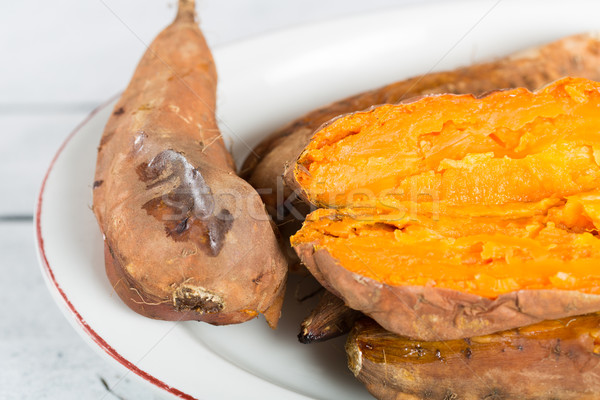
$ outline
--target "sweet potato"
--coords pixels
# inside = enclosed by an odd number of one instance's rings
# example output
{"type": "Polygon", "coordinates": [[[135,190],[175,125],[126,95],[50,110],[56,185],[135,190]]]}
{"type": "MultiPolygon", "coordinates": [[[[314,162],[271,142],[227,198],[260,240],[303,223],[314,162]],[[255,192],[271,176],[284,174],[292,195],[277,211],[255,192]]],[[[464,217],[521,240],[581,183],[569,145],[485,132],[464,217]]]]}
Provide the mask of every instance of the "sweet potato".
{"type": "Polygon", "coordinates": [[[287,268],[260,197],[252,187],[236,175],[232,158],[226,149],[218,129],[214,114],[217,77],[212,55],[196,22],[193,1],[181,0],[176,20],[157,36],[140,62],[129,85],[118,102],[106,126],[99,148],[93,194],[93,209],[104,237],[106,270],[113,287],[124,302],[135,311],[148,317],[170,320],[197,320],[217,324],[240,323],[263,313],[271,326],[276,326],[279,317],[287,268]]]}
{"type": "Polygon", "coordinates": [[[338,101],[308,113],[265,138],[246,159],[241,170],[241,176],[245,178],[256,188],[261,189],[261,195],[269,211],[278,223],[293,224],[296,218],[288,216],[283,201],[289,198],[292,193],[291,188],[285,187],[282,195],[280,178],[283,174],[286,165],[293,163],[318,127],[333,118],[348,113],[362,110],[377,104],[396,103],[419,95],[437,93],[467,93],[480,94],[497,89],[523,87],[534,90],[548,83],[565,76],[577,76],[600,81],[600,42],[595,35],[582,34],[565,38],[536,48],[530,49],[490,62],[465,67],[450,71],[428,74],[401,81],[338,101]]]}
{"type": "Polygon", "coordinates": [[[346,345],[349,368],[376,398],[384,400],[456,399],[467,400],[493,399],[497,400],[546,399],[564,400],[568,399],[589,400],[600,398],[600,317],[596,314],[544,322],[523,328],[462,340],[427,342],[411,340],[386,331],[371,320],[362,320],[356,324],[349,337],[346,345]]]}
{"type": "Polygon", "coordinates": [[[446,340],[485,334],[552,319],[600,311],[600,274],[595,266],[600,262],[600,241],[596,235],[600,226],[600,127],[600,83],[578,78],[565,78],[535,93],[522,89],[496,92],[479,99],[470,95],[443,95],[426,97],[412,103],[378,107],[339,118],[317,131],[293,168],[295,181],[308,200],[334,208],[311,212],[300,231],[291,240],[301,259],[317,279],[352,308],[366,313],[391,332],[422,340],[446,340]]]}
{"type": "Polygon", "coordinates": [[[300,342],[306,344],[324,341],[340,336],[350,331],[355,321],[363,314],[346,306],[342,300],[328,291],[325,290],[318,304],[312,312],[303,320],[298,338],[300,342]]]}

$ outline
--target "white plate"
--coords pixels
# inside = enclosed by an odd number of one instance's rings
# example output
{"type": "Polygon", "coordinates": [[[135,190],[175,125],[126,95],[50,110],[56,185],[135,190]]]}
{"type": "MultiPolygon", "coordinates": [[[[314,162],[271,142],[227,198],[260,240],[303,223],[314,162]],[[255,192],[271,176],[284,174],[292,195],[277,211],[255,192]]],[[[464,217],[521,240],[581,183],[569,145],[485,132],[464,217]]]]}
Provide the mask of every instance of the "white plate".
{"type": "MultiPolygon", "coordinates": [[[[75,328],[95,348],[149,383],[163,389],[162,394],[169,397],[215,399],[227,398],[294,399],[364,399],[370,396],[346,369],[342,338],[314,346],[298,344],[296,336],[305,305],[288,298],[279,330],[271,332],[262,319],[237,326],[217,327],[194,322],[176,323],[150,320],[131,312],[115,295],[104,274],[102,240],[90,207],[97,145],[114,100],[99,108],[70,135],[51,164],[41,190],[36,214],[37,242],[44,276],[55,299],[75,328]]],[[[220,75],[219,114],[224,135],[231,139],[236,158],[239,162],[264,135],[303,112],[338,98],[413,75],[470,63],[579,32],[599,29],[600,1],[479,1],[431,3],[288,30],[221,48],[214,51],[220,75]]]]}

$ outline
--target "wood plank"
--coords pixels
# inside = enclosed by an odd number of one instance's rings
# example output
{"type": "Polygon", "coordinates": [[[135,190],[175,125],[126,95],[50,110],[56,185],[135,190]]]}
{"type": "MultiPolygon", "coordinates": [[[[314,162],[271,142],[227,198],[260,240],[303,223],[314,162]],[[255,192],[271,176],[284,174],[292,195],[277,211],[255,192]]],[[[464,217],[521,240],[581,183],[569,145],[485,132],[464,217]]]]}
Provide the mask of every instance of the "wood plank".
{"type": "Polygon", "coordinates": [[[0,115],[0,189],[0,216],[21,215],[29,215],[33,213],[34,204],[43,178],[51,160],[61,144],[72,130],[87,116],[88,112],[74,112],[57,114],[30,114],[0,115]]]}
{"type": "MultiPolygon", "coordinates": [[[[81,102],[89,104],[99,103],[122,89],[127,83],[145,47],[161,29],[170,22],[174,14],[175,0],[146,1],[142,0],[101,0],[95,1],[56,0],[45,2],[3,2],[0,8],[0,43],[5,61],[0,64],[0,111],[33,103],[55,107],[62,105],[67,108],[81,102]]],[[[368,2],[341,0],[252,0],[229,0],[225,1],[199,1],[198,10],[209,44],[214,47],[260,33],[309,22],[324,21],[346,15],[416,2],[416,0],[372,0],[368,2]]]]}
{"type": "Polygon", "coordinates": [[[54,304],[41,276],[31,235],[32,223],[0,223],[0,263],[3,267],[0,282],[0,303],[8,305],[0,309],[0,399],[64,399],[68,400],[113,398],[136,399],[160,399],[154,390],[142,383],[132,374],[124,376],[83,341],[54,304]],[[104,383],[115,393],[108,393],[104,383]]]}

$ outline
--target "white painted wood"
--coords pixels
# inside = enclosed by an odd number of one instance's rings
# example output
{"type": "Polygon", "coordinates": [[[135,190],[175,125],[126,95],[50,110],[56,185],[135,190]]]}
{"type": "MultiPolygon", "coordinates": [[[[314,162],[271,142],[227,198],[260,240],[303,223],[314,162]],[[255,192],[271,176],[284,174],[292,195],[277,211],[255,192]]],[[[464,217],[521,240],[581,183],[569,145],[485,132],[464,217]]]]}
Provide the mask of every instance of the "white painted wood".
{"type": "Polygon", "coordinates": [[[57,112],[44,113],[40,112],[36,114],[28,113],[0,114],[0,194],[0,216],[4,216],[17,214],[22,215],[32,214],[33,207],[45,172],[52,158],[66,137],[86,116],[88,112],[55,113],[57,112]]]}
{"type": "Polygon", "coordinates": [[[0,223],[0,305],[0,358],[0,398],[4,400],[43,399],[77,400],[84,399],[98,399],[115,400],[115,396],[107,392],[102,379],[113,389],[114,393],[124,399],[158,399],[153,390],[142,384],[133,376],[123,376],[91,349],[73,329],[55,305],[42,279],[36,257],[31,223],[0,223]]]}
{"type": "MultiPolygon", "coordinates": [[[[37,1],[3,1],[0,5],[0,48],[2,52],[0,67],[0,107],[34,102],[44,104],[91,102],[100,102],[123,88],[145,48],[157,33],[171,21],[175,11],[175,0],[91,0],[85,1],[69,0],[37,1]]],[[[308,22],[323,21],[360,12],[366,12],[414,2],[418,0],[371,0],[367,2],[355,0],[205,0],[199,2],[198,10],[209,45],[216,46],[263,32],[308,22]]]]}

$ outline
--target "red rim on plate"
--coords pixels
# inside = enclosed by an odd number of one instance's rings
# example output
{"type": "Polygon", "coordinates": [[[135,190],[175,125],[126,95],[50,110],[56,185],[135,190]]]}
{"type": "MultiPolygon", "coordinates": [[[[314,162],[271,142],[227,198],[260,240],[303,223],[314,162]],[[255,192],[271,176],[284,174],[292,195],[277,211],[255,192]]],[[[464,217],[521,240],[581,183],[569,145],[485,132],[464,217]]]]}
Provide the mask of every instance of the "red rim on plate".
{"type": "Polygon", "coordinates": [[[41,226],[41,219],[43,199],[46,183],[56,161],[66,146],[85,124],[101,110],[105,108],[121,95],[119,94],[96,108],[73,130],[62,144],[53,158],[43,179],[37,202],[35,217],[36,238],[38,246],[41,263],[48,276],[50,281],[62,298],[68,308],[75,317],[76,320],[83,329],[100,348],[130,371],[134,373],[156,386],[180,398],[190,400],[196,400],[196,398],[176,388],[170,386],[148,373],[142,370],[121,355],[102,338],[85,320],[71,302],[56,280],[55,276],[46,256],[41,226]]]}

